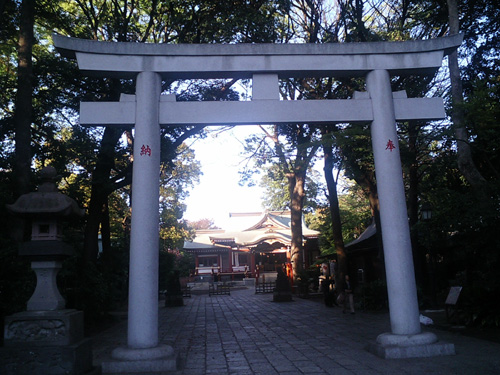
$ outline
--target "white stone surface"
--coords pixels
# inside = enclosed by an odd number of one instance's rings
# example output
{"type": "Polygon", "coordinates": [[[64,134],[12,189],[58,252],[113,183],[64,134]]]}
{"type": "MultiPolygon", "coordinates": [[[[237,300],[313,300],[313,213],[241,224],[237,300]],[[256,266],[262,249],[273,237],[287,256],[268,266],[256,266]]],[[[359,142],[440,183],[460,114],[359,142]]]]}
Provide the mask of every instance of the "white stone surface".
{"type": "Polygon", "coordinates": [[[174,354],[173,348],[167,345],[160,345],[153,348],[141,349],[137,349],[125,348],[119,347],[113,350],[112,355],[114,359],[129,361],[148,360],[152,360],[164,358],[171,358],[174,354]]]}
{"type": "Polygon", "coordinates": [[[129,298],[128,333],[128,347],[133,348],[152,348],[158,346],[158,302],[159,222],[159,183],[160,161],[160,130],[158,120],[158,114],[161,80],[158,74],[151,72],[143,72],[138,75],[136,87],[136,106],[132,195],[132,207],[130,251],[129,298]]]}
{"type": "Polygon", "coordinates": [[[174,373],[177,369],[177,357],[172,358],[151,360],[127,361],[107,361],[102,363],[102,374],[132,374],[134,375],[143,374],[151,375],[156,374],[160,375],[161,374],[174,373]]]}
{"type": "Polygon", "coordinates": [[[260,100],[264,99],[271,100],[275,100],[279,99],[279,82],[277,74],[254,74],[252,77],[252,100],[260,100]]]}
{"type": "Polygon", "coordinates": [[[5,317],[5,333],[4,337],[6,346],[16,346],[21,347],[22,345],[39,346],[65,346],[74,344],[80,341],[84,338],[84,317],[83,312],[71,309],[60,309],[62,310],[26,311],[18,313],[5,317]]]}
{"type": "Polygon", "coordinates": [[[35,271],[37,279],[36,287],[34,292],[27,304],[27,311],[50,310],[59,310],[65,308],[65,301],[58,289],[57,284],[57,275],[62,266],[62,261],[33,261],[31,264],[31,268],[35,271]]]}
{"type": "MultiPolygon", "coordinates": [[[[373,120],[371,99],[285,101],[262,99],[252,101],[231,102],[227,101],[195,102],[183,102],[165,101],[160,103],[160,125],[164,126],[179,125],[245,125],[252,124],[303,123],[368,122],[373,120]]],[[[135,108],[126,102],[82,102],[80,106],[80,124],[85,125],[97,126],[118,125],[134,125],[135,117],[135,108]]],[[[394,105],[397,121],[418,119],[423,120],[433,120],[445,118],[443,102],[442,98],[395,98],[394,105]]]]}
{"type": "Polygon", "coordinates": [[[392,334],[411,335],[420,333],[419,314],[407,212],[405,195],[393,102],[389,73],[385,70],[371,71],[367,76],[367,88],[371,96],[374,120],[371,125],[372,144],[374,156],[380,211],[389,304],[392,334]]]}
{"type": "Polygon", "coordinates": [[[377,343],[370,343],[367,348],[368,351],[382,358],[387,359],[423,358],[429,357],[455,355],[455,347],[452,343],[437,341],[436,343],[420,345],[400,346],[396,345],[392,346],[383,346],[377,343]]]}
{"type": "Polygon", "coordinates": [[[400,42],[300,44],[236,44],[214,45],[187,45],[97,42],[53,35],[54,43],[61,53],[77,58],[80,69],[94,75],[124,77],[132,77],[140,71],[156,71],[164,78],[180,79],[233,77],[238,78],[250,78],[254,73],[277,74],[281,77],[362,75],[374,69],[387,69],[393,74],[406,74],[412,72],[429,73],[441,66],[444,51],[458,47],[462,41],[461,35],[425,40],[400,42]]]}
{"type": "Polygon", "coordinates": [[[434,343],[438,341],[437,337],[434,333],[430,332],[423,332],[418,334],[412,335],[396,335],[388,333],[384,333],[378,336],[376,342],[385,347],[394,345],[402,347],[418,345],[423,345],[430,344],[434,343]]]}

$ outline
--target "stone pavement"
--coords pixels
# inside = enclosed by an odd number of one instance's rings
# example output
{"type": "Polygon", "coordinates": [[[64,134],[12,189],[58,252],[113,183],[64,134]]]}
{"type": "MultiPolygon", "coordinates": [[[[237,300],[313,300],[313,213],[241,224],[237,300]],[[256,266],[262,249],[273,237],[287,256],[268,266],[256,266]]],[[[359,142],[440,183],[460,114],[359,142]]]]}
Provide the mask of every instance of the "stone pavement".
{"type": "MultiPolygon", "coordinates": [[[[441,340],[454,343],[457,354],[453,356],[407,359],[381,359],[364,350],[367,343],[375,340],[378,334],[390,331],[389,314],[358,311],[355,315],[343,314],[339,307],[328,308],[322,302],[294,297],[294,302],[272,303],[272,294],[254,294],[254,289],[232,290],[230,295],[215,296],[197,295],[184,299],[185,306],[171,308],[161,307],[159,324],[160,342],[170,344],[180,356],[180,370],[169,374],[181,375],[278,374],[294,375],[301,374],[369,375],[376,374],[461,374],[487,375],[500,374],[500,344],[426,327],[423,329],[435,332],[441,340]]],[[[94,362],[97,366],[115,347],[126,345],[126,322],[123,322],[94,337],[94,362]]]]}

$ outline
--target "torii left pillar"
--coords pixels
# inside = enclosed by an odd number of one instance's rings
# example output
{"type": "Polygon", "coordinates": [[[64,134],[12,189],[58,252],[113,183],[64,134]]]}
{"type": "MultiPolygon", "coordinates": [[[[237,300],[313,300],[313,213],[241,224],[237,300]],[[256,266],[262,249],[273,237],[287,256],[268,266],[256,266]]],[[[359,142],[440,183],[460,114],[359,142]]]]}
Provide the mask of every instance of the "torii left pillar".
{"type": "Polygon", "coordinates": [[[158,206],[160,162],[160,142],[159,107],[161,88],[161,77],[158,73],[146,71],[138,74],[136,82],[136,112],[132,192],[132,215],[130,247],[129,296],[127,347],[118,347],[112,351],[112,360],[102,363],[103,373],[148,372],[171,371],[176,369],[176,357],[172,347],[165,345],[159,345],[158,332],[158,293],[159,241],[159,210],[158,206]]]}

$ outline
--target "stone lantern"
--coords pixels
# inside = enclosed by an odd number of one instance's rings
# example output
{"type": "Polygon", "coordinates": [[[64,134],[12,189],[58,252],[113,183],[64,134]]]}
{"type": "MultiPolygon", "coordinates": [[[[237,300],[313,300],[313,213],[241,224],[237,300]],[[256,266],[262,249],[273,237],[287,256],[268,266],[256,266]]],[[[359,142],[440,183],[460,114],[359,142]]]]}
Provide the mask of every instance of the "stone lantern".
{"type": "Polygon", "coordinates": [[[19,249],[19,255],[30,257],[31,265],[37,276],[37,283],[35,291],[27,304],[27,311],[38,311],[59,310],[65,308],[65,301],[59,292],[56,282],[57,275],[65,258],[72,255],[74,251],[72,247],[62,241],[62,225],[64,219],[77,216],[83,216],[84,210],[80,209],[74,200],[58,191],[56,185],[56,170],[52,167],[47,167],[41,170],[41,182],[38,191],[22,195],[14,204],[7,206],[8,210],[14,214],[31,220],[32,224],[31,241],[22,244],[19,249]]]}
{"type": "Polygon", "coordinates": [[[67,219],[84,215],[84,210],[80,209],[74,200],[58,191],[56,185],[56,170],[52,167],[47,167],[41,170],[41,182],[38,191],[22,195],[14,204],[6,206],[11,213],[31,221],[32,225],[31,241],[22,243],[19,248],[19,255],[30,258],[32,268],[36,274],[37,282],[35,290],[27,304],[27,311],[14,314],[5,318],[4,348],[0,348],[0,373],[8,375],[21,374],[92,374],[96,370],[92,368],[92,356],[90,340],[83,337],[83,312],[65,308],[65,301],[57,287],[57,274],[62,266],[62,261],[74,253],[73,248],[62,241],[62,223],[67,219]]]}

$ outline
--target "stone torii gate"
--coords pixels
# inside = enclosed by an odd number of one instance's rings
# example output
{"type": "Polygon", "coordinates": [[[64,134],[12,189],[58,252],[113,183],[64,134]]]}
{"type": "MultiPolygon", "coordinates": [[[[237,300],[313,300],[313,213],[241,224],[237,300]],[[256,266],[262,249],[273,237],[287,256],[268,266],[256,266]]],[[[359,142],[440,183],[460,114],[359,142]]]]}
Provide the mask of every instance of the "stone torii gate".
{"type": "Polygon", "coordinates": [[[444,55],[457,48],[463,39],[460,35],[421,41],[338,44],[291,44],[179,45],[100,42],[53,35],[54,44],[62,55],[76,59],[80,70],[87,75],[136,79],[136,95],[123,95],[119,102],[82,102],[80,110],[80,124],[92,126],[135,125],[133,180],[133,197],[130,260],[128,338],[127,347],[114,349],[113,358],[117,360],[103,365],[103,372],[117,372],[132,368],[136,371],[168,370],[176,366],[172,347],[158,344],[158,196],[160,153],[160,126],[201,124],[208,125],[245,124],[370,122],[380,208],[390,311],[391,332],[380,335],[370,349],[382,357],[409,357],[454,354],[454,345],[439,342],[434,334],[421,332],[406,205],[396,127],[396,121],[441,119],[445,117],[442,98],[407,98],[405,92],[391,92],[390,75],[433,74],[441,66],[444,55]],[[177,102],[174,95],[161,95],[161,80],[174,79],[252,78],[252,100],[239,102],[177,102]],[[366,92],[356,93],[353,99],[286,101],[279,100],[279,78],[298,77],[342,77],[366,76],[366,92]]]}

